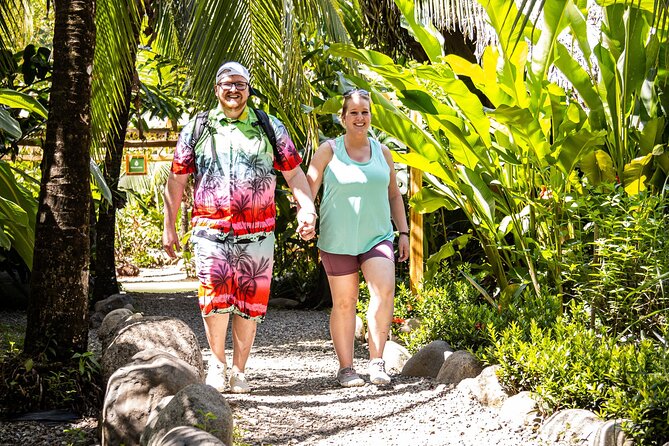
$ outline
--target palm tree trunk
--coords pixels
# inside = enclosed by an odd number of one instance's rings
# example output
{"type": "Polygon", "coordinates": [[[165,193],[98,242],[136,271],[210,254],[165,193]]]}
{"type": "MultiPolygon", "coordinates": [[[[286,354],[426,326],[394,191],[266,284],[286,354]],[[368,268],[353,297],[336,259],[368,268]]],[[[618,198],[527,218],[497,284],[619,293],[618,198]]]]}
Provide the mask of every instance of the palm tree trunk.
{"type": "Polygon", "coordinates": [[[90,103],[93,59],[95,43],[95,0],[54,0],[55,19],[53,49],[54,63],[48,121],[44,148],[42,177],[37,218],[33,270],[24,350],[27,354],[36,355],[52,347],[57,360],[69,359],[73,351],[86,351],[88,338],[88,286],[90,245],[89,236],[90,185],[89,154],[91,139],[90,103]]]}

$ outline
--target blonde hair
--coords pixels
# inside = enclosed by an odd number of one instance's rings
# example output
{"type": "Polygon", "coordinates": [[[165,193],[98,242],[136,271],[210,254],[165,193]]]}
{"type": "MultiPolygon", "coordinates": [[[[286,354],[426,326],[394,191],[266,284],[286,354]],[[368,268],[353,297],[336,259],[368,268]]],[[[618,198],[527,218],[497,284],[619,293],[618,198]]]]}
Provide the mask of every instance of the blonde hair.
{"type": "Polygon", "coordinates": [[[348,91],[343,94],[344,99],[341,112],[341,116],[345,116],[347,112],[348,106],[349,101],[351,100],[353,96],[357,96],[363,99],[367,100],[367,102],[371,104],[371,100],[369,92],[363,89],[353,89],[348,91]]]}

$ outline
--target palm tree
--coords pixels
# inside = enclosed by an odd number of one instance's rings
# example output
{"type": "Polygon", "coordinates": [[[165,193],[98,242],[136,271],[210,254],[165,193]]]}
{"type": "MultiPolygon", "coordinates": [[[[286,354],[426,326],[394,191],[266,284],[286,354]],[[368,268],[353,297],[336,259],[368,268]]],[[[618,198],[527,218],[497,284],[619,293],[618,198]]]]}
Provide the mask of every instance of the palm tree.
{"type": "Polygon", "coordinates": [[[49,117],[44,148],[42,180],[39,201],[30,301],[24,351],[36,355],[52,348],[57,359],[69,359],[73,351],[86,351],[88,338],[87,303],[88,292],[90,179],[89,166],[91,135],[90,107],[92,72],[95,43],[95,2],[88,0],[55,0],[54,55],[53,82],[49,106],[49,117]]]}

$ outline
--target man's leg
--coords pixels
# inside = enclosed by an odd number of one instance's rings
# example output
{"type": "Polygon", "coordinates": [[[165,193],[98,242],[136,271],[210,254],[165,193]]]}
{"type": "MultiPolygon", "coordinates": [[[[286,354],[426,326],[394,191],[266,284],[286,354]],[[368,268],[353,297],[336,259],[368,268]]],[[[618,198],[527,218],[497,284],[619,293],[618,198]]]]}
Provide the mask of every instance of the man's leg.
{"type": "Polygon", "coordinates": [[[232,328],[233,352],[232,368],[233,372],[239,372],[244,373],[246,363],[249,357],[251,349],[253,345],[255,337],[257,324],[256,321],[244,318],[236,314],[233,319],[232,328]]]}
{"type": "Polygon", "coordinates": [[[207,339],[212,352],[213,357],[223,364],[226,364],[225,347],[229,317],[229,313],[221,314],[218,313],[203,317],[207,339]]]}

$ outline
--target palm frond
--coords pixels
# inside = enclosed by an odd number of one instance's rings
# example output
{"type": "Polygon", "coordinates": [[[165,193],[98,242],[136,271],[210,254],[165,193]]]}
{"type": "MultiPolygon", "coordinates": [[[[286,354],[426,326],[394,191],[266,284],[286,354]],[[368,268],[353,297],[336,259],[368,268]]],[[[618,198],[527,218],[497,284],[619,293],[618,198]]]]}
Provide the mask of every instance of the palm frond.
{"type": "Polygon", "coordinates": [[[173,8],[180,2],[181,7],[173,22],[157,20],[159,34],[169,35],[175,29],[180,29],[185,37],[182,41],[184,61],[191,68],[192,78],[189,87],[190,94],[203,106],[213,106],[215,99],[212,90],[215,74],[221,63],[228,60],[237,60],[249,68],[252,75],[252,84],[271,105],[271,112],[279,117],[289,129],[298,144],[309,145],[316,141],[315,118],[302,112],[302,105],[311,105],[311,87],[303,68],[300,36],[320,27],[335,41],[348,39],[342,18],[342,10],[339,6],[340,0],[297,0],[293,2],[289,0],[224,0],[217,2],[197,0],[171,3],[173,8]]]}
{"type": "Polygon", "coordinates": [[[96,10],[96,24],[97,28],[91,103],[92,125],[92,156],[98,159],[102,158],[111,133],[115,126],[119,113],[127,105],[123,87],[132,75],[134,71],[134,55],[136,51],[138,30],[140,22],[140,13],[141,1],[129,0],[98,0],[96,10]]]}

